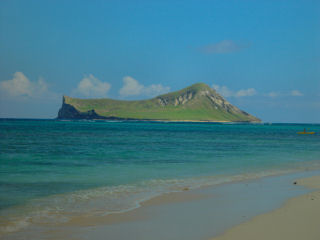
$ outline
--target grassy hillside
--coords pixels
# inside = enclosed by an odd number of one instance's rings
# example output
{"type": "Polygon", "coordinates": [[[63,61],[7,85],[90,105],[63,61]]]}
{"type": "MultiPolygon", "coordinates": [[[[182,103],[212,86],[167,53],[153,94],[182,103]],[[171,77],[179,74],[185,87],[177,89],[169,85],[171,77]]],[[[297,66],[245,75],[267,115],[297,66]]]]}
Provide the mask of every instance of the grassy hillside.
{"type": "MultiPolygon", "coordinates": [[[[217,121],[258,121],[260,120],[238,109],[230,104],[212,89],[204,83],[199,83],[178,91],[166,94],[148,100],[136,101],[128,101],[108,99],[85,99],[73,98],[65,96],[64,99],[64,105],[72,106],[75,109],[80,113],[85,115],[88,112],[94,110],[95,113],[103,117],[114,117],[128,119],[172,120],[217,121]]],[[[61,115],[59,111],[59,118],[71,118],[73,117],[63,113],[63,105],[61,111],[61,115]]]]}

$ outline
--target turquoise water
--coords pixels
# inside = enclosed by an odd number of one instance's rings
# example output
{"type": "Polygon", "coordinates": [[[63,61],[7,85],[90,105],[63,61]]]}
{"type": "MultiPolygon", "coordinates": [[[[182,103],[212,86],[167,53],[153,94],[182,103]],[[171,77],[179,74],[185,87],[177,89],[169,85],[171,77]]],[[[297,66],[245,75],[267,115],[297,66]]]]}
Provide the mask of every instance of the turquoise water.
{"type": "Polygon", "coordinates": [[[102,215],[114,212],[124,211],[137,207],[141,201],[165,192],[180,191],[184,188],[191,188],[299,170],[320,169],[320,124],[241,124],[138,122],[73,121],[39,120],[0,120],[0,218],[4,219],[2,231],[13,231],[25,226],[30,222],[63,221],[70,215],[91,213],[102,215]],[[315,135],[297,135],[304,129],[315,131],[315,135]]]}

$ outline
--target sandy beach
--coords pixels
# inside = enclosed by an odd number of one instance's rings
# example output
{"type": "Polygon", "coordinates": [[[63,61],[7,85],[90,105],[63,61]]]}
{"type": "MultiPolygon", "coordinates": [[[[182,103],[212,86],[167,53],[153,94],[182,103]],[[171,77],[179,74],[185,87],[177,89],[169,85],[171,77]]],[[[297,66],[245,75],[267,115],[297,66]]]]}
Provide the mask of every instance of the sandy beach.
{"type": "Polygon", "coordinates": [[[295,182],[300,185],[317,190],[307,194],[288,200],[283,207],[266,214],[260,215],[247,222],[241,224],[227,231],[222,235],[211,240],[256,240],[256,239],[263,240],[271,239],[276,240],[300,240],[304,239],[311,240],[316,240],[320,239],[320,230],[319,226],[320,218],[320,176],[316,176],[312,177],[299,179],[295,182]]]}
{"type": "Polygon", "coordinates": [[[5,239],[11,240],[22,239],[59,239],[98,240],[107,238],[113,240],[128,239],[145,240],[149,239],[158,240],[166,239],[179,240],[210,239],[214,236],[220,236],[213,239],[284,239],[318,239],[320,233],[317,227],[320,214],[319,210],[320,191],[313,192],[314,188],[320,188],[320,177],[308,177],[312,176],[318,176],[320,172],[312,173],[303,173],[298,173],[280,176],[274,176],[197,189],[165,194],[151,199],[142,203],[140,207],[128,212],[97,216],[93,214],[74,216],[67,221],[59,224],[39,224],[31,226],[27,229],[6,235],[5,239]],[[298,184],[293,184],[296,180],[298,184]]]}

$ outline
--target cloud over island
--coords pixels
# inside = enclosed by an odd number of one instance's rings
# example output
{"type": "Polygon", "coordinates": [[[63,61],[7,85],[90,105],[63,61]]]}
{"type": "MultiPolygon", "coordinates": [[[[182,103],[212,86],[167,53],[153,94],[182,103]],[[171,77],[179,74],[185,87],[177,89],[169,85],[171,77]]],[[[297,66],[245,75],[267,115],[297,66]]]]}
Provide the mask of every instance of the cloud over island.
{"type": "Polygon", "coordinates": [[[145,86],[132,77],[128,76],[127,76],[123,78],[123,86],[119,91],[120,96],[122,97],[126,97],[143,95],[151,97],[166,93],[170,91],[170,87],[166,86],[164,86],[161,84],[154,84],[147,86],[145,86]]]}
{"type": "Polygon", "coordinates": [[[231,90],[227,87],[225,86],[221,86],[214,84],[212,86],[213,90],[214,89],[223,96],[226,97],[244,97],[253,96],[257,94],[257,91],[253,88],[243,89],[236,91],[231,90]]]}
{"type": "Polygon", "coordinates": [[[199,49],[200,51],[201,52],[205,54],[224,54],[237,52],[239,51],[250,47],[250,44],[246,43],[247,44],[239,43],[234,42],[236,41],[230,40],[222,40],[222,41],[210,44],[204,46],[199,49]]]}
{"type": "Polygon", "coordinates": [[[73,90],[73,94],[78,95],[80,95],[86,97],[95,97],[100,98],[107,97],[107,95],[111,87],[111,83],[101,81],[92,74],[87,75],[89,76],[84,76],[83,78],[78,84],[77,88],[73,90]]]}
{"type": "Polygon", "coordinates": [[[243,89],[236,91],[230,89],[226,86],[221,86],[213,83],[212,88],[215,90],[220,94],[225,97],[233,97],[237,98],[241,97],[260,96],[272,98],[283,97],[300,97],[304,96],[304,94],[298,90],[294,90],[282,92],[278,91],[273,91],[266,93],[259,93],[258,95],[258,91],[254,88],[243,89]]]}

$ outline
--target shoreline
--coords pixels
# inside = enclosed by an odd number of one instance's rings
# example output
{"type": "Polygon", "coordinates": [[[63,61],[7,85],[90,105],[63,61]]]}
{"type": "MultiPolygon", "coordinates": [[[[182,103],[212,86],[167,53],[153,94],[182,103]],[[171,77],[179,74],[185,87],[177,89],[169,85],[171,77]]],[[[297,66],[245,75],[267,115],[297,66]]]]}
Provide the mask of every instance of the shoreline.
{"type": "Polygon", "coordinates": [[[210,239],[213,240],[254,240],[258,239],[263,240],[271,239],[278,240],[302,240],[300,239],[317,240],[320,238],[320,230],[319,226],[320,218],[320,175],[299,179],[296,180],[296,184],[313,190],[310,192],[297,197],[291,198],[284,203],[281,207],[268,213],[257,216],[248,221],[231,228],[221,235],[210,239]]]}
{"type": "MultiPolygon", "coordinates": [[[[281,170],[261,172],[255,172],[243,174],[226,176],[204,176],[205,179],[199,178],[200,182],[193,182],[194,186],[187,181],[179,186],[172,186],[167,191],[155,193],[148,197],[136,201],[130,208],[102,213],[80,213],[72,214],[72,212],[67,209],[57,212],[53,211],[53,213],[48,212],[52,217],[61,215],[62,218],[70,218],[71,220],[66,222],[73,222],[74,219],[79,219],[84,218],[94,220],[96,223],[100,221],[106,223],[112,223],[114,217],[118,223],[118,219],[126,219],[121,216],[137,211],[145,206],[158,205],[162,203],[176,203],[185,201],[185,199],[192,200],[200,199],[199,195],[202,196],[202,193],[192,194],[195,192],[206,191],[206,189],[219,188],[227,185],[238,184],[242,184],[246,182],[250,182],[259,181],[259,179],[271,178],[279,176],[283,176],[303,172],[307,173],[320,170],[319,167],[310,169],[303,167],[295,169],[281,170]]],[[[14,216],[14,220],[18,217],[22,217],[22,219],[29,219],[24,224],[24,220],[20,224],[18,220],[17,230],[12,230],[1,232],[0,230],[0,236],[17,232],[24,231],[25,227],[20,228],[19,226],[26,226],[27,229],[30,224],[39,224],[47,223],[48,219],[47,218],[43,219],[45,221],[39,221],[39,219],[33,220],[34,213],[31,212],[31,215],[19,216],[14,216]]],[[[88,189],[80,190],[75,192],[59,194],[46,197],[43,197],[45,202],[47,198],[55,198],[58,202],[61,197],[63,198],[70,193],[72,195],[87,194],[87,191],[99,191],[99,188],[88,189]]],[[[17,205],[4,210],[9,212],[13,209],[15,212],[15,208],[22,212],[25,207],[31,208],[27,205],[17,205]]],[[[4,226],[6,225],[0,227],[11,229],[16,229],[16,224],[4,226]]],[[[3,222],[11,223],[11,219],[3,222]]],[[[36,206],[30,205],[33,209],[36,206]]],[[[55,224],[60,226],[60,223],[55,224]]],[[[92,225],[91,223],[87,225],[92,225]]]]}
{"type": "Polygon", "coordinates": [[[311,175],[320,171],[302,172],[276,176],[268,176],[255,179],[245,180],[212,186],[206,186],[201,188],[163,194],[145,201],[139,207],[127,212],[110,214],[105,216],[79,215],[66,222],[52,225],[44,224],[33,226],[25,230],[7,235],[9,239],[21,239],[21,236],[28,236],[24,239],[43,239],[44,236],[51,236],[47,239],[61,239],[66,238],[92,240],[104,239],[100,236],[108,236],[108,239],[124,239],[135,235],[140,237],[131,239],[167,239],[171,237],[174,239],[210,239],[214,236],[218,236],[228,229],[258,215],[269,212],[281,206],[286,200],[310,191],[301,186],[293,185],[293,180],[302,176],[311,175]],[[270,197],[270,193],[276,194],[276,198],[269,198],[270,202],[263,202],[270,197]],[[180,232],[175,229],[184,228],[184,232],[180,232]],[[240,196],[245,192],[247,196],[240,196]],[[266,192],[265,189],[266,189],[272,192],[266,192]]]}

